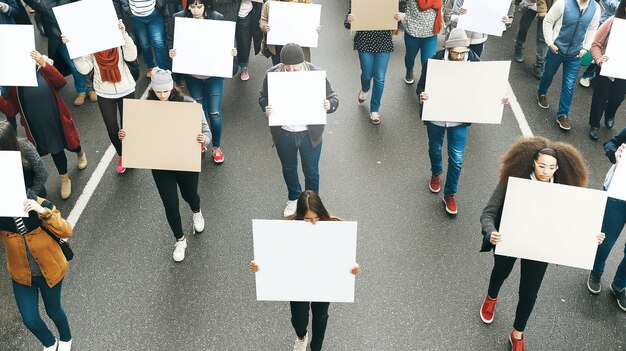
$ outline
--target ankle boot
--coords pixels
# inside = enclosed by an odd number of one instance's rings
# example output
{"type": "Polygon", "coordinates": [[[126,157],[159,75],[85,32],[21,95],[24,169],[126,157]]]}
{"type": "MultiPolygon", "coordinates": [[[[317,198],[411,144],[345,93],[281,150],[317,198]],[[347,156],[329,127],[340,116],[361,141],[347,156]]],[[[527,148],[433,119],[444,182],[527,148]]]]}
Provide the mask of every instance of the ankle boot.
{"type": "Polygon", "coordinates": [[[88,163],[84,150],[81,150],[77,155],[78,159],[77,160],[77,168],[80,170],[82,170],[86,168],[88,163]]]}
{"type": "Polygon", "coordinates": [[[71,182],[67,173],[59,175],[60,179],[61,189],[61,197],[63,200],[68,199],[71,195],[71,182]]]}

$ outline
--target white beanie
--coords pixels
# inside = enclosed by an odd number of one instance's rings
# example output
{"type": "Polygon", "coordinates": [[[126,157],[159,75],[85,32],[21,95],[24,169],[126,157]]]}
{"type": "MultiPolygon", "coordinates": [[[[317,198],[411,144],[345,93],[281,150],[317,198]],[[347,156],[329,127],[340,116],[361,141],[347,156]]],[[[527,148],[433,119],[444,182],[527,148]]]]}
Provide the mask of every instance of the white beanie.
{"type": "Polygon", "coordinates": [[[470,42],[465,31],[460,28],[455,28],[451,30],[448,38],[445,43],[445,49],[456,47],[468,47],[470,44],[470,42]]]}
{"type": "Polygon", "coordinates": [[[151,81],[152,89],[157,92],[168,91],[173,89],[174,83],[173,85],[172,73],[168,70],[164,70],[158,67],[154,67],[152,70],[151,81]]]}

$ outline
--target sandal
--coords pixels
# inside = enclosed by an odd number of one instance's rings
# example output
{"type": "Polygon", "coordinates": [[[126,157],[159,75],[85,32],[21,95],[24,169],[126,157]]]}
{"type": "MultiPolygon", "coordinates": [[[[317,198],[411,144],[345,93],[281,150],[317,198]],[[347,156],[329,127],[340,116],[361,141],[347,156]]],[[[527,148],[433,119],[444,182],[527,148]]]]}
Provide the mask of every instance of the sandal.
{"type": "Polygon", "coordinates": [[[380,116],[378,112],[372,112],[370,116],[370,118],[373,124],[378,125],[380,122],[380,116]]]}

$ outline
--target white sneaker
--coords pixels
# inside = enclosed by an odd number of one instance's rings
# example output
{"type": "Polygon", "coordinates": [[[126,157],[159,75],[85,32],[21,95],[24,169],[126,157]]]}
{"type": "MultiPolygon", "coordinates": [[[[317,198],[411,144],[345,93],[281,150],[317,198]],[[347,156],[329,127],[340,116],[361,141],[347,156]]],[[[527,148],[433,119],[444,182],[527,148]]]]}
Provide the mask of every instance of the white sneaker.
{"type": "Polygon", "coordinates": [[[367,98],[367,93],[366,93],[361,90],[360,89],[358,96],[358,100],[359,104],[363,103],[367,98]]]}
{"type": "Polygon", "coordinates": [[[53,345],[49,347],[45,347],[44,346],[43,351],[57,351],[58,340],[55,339],[55,341],[54,345],[53,345]]]}
{"type": "Polygon", "coordinates": [[[71,349],[72,340],[68,341],[60,341],[59,340],[58,351],[70,351],[71,349]]]}
{"type": "Polygon", "coordinates": [[[175,262],[180,262],[184,260],[185,256],[185,251],[187,247],[187,243],[186,238],[184,239],[176,242],[175,247],[173,254],[173,258],[175,262]]]}
{"type": "Polygon", "coordinates": [[[590,85],[590,78],[581,77],[579,81],[579,84],[584,87],[589,87],[590,85]]]}
{"type": "Polygon", "coordinates": [[[205,225],[204,219],[202,215],[201,211],[200,211],[196,213],[193,213],[193,223],[194,231],[197,233],[203,232],[205,225]]]}
{"type": "Polygon", "coordinates": [[[283,212],[284,217],[287,217],[295,214],[296,213],[297,205],[297,200],[289,200],[284,210],[284,214],[283,212]]]}
{"type": "Polygon", "coordinates": [[[306,351],[306,349],[308,341],[308,332],[303,339],[299,339],[297,336],[296,338],[293,349],[293,351],[306,351]]]}

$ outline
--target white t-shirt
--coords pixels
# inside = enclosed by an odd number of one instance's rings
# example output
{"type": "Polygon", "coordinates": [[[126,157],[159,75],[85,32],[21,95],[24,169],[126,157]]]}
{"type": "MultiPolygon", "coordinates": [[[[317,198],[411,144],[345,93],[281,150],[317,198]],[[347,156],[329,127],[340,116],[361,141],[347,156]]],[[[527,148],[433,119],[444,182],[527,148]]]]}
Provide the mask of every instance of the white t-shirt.
{"type": "Polygon", "coordinates": [[[238,17],[243,18],[245,18],[251,11],[253,7],[252,4],[251,0],[242,0],[241,3],[239,10],[238,17]]]}

